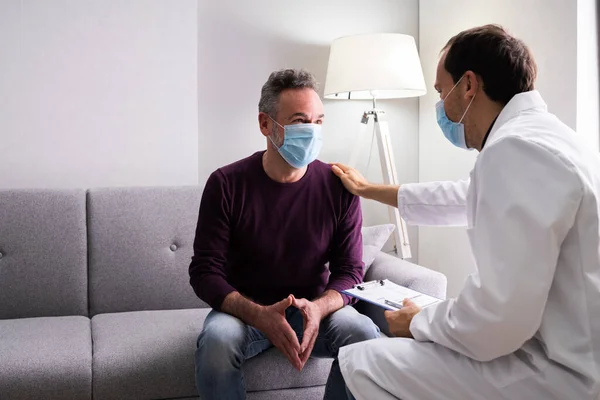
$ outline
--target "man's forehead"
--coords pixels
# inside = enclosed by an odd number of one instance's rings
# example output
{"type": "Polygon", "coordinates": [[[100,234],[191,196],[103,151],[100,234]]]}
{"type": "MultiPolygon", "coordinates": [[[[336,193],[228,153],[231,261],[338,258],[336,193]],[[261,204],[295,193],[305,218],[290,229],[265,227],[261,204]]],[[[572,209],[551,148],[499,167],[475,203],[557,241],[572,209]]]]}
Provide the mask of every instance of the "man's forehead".
{"type": "Polygon", "coordinates": [[[306,90],[287,90],[282,92],[279,100],[281,106],[288,108],[292,108],[297,109],[302,108],[298,112],[306,111],[307,107],[311,108],[315,107],[322,108],[322,102],[320,98],[316,92],[311,89],[306,90]]]}
{"type": "Polygon", "coordinates": [[[313,89],[307,88],[300,89],[286,89],[281,92],[280,96],[280,100],[290,101],[305,100],[310,100],[319,99],[318,95],[313,89]]]}

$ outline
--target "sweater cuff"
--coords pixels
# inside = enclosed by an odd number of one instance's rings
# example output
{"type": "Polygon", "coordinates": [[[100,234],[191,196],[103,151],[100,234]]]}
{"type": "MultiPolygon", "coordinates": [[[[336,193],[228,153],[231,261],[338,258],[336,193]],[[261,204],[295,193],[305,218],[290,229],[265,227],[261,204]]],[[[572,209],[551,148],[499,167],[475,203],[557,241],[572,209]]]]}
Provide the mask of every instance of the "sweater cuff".
{"type": "Polygon", "coordinates": [[[341,292],[348,289],[353,288],[353,283],[348,284],[344,279],[340,281],[330,282],[325,290],[334,290],[341,294],[344,304],[344,306],[354,304],[358,300],[341,292]]]}
{"type": "Polygon", "coordinates": [[[209,304],[211,307],[217,311],[221,311],[221,307],[223,302],[227,296],[231,293],[237,291],[232,287],[228,285],[226,286],[228,287],[219,288],[218,292],[214,294],[213,298],[209,304]]]}

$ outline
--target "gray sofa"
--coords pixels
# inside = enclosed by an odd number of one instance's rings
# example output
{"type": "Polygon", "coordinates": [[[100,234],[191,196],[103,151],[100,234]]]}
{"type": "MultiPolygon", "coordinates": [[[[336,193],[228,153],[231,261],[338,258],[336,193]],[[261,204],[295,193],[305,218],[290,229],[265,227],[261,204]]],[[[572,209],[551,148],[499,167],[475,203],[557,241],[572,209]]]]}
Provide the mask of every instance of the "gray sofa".
{"type": "MultiPolygon", "coordinates": [[[[201,192],[201,187],[163,187],[159,188],[121,188],[84,190],[0,190],[0,399],[147,399],[196,398],[194,378],[194,353],[196,340],[210,309],[196,297],[188,282],[188,271],[201,192]]],[[[321,399],[331,360],[311,359],[301,373],[295,371],[278,351],[272,349],[247,362],[244,370],[249,399],[321,399]]],[[[442,275],[380,252],[365,279],[387,278],[438,297],[445,297],[446,278],[442,275]]],[[[381,309],[358,303],[358,308],[385,328],[381,309]]]]}

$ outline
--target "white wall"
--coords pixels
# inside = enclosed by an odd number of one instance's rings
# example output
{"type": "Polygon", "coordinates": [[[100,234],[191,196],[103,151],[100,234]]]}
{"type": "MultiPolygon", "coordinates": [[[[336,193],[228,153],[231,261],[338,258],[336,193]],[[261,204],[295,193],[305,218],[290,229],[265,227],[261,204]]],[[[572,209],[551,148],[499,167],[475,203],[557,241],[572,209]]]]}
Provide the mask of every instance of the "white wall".
{"type": "MultiPolygon", "coordinates": [[[[549,109],[572,128],[576,128],[577,72],[577,9],[575,1],[561,0],[456,0],[452,1],[438,0],[421,0],[420,4],[419,23],[420,53],[427,85],[429,91],[427,95],[420,98],[419,119],[420,142],[419,147],[419,181],[444,180],[453,180],[467,177],[474,163],[476,153],[468,153],[454,148],[443,136],[436,123],[434,107],[439,98],[433,89],[436,67],[440,50],[452,36],[465,29],[488,23],[500,23],[528,45],[533,53],[539,68],[537,87],[548,104],[549,109]]],[[[419,263],[448,275],[448,294],[452,296],[458,294],[466,276],[475,269],[465,231],[453,228],[431,228],[421,227],[419,231],[419,263]]]]}
{"type": "Polygon", "coordinates": [[[599,79],[598,38],[599,34],[597,21],[599,9],[596,0],[577,0],[577,122],[577,132],[589,140],[590,145],[600,150],[600,129],[599,114],[600,110],[599,95],[600,84],[599,79]]]}
{"type": "Polygon", "coordinates": [[[0,5],[0,188],[34,187],[87,187],[133,185],[173,185],[197,183],[197,37],[196,0],[87,0],[1,0],[0,5]]]}
{"type": "MultiPolygon", "coordinates": [[[[203,1],[198,8],[199,127],[199,178],[201,182],[215,169],[265,148],[265,140],[258,129],[257,108],[261,88],[271,72],[281,68],[305,68],[314,73],[323,88],[331,42],[338,37],[357,33],[391,32],[410,34],[418,40],[418,0],[305,0],[302,4],[271,0],[256,0],[249,2],[237,0],[203,1]]],[[[401,183],[418,180],[418,99],[381,101],[379,106],[388,112],[397,167],[401,183]]],[[[324,148],[320,160],[347,162],[361,128],[360,119],[364,110],[371,108],[369,102],[357,102],[329,100],[325,102],[324,148]]],[[[386,207],[370,202],[364,202],[365,225],[387,222],[386,207]]],[[[376,145],[368,178],[381,181],[376,145]]],[[[418,246],[416,230],[410,230],[413,252],[417,253],[418,246]]],[[[365,149],[359,165],[366,166],[369,152],[365,149]]],[[[368,135],[372,132],[367,126],[368,135]]]]}

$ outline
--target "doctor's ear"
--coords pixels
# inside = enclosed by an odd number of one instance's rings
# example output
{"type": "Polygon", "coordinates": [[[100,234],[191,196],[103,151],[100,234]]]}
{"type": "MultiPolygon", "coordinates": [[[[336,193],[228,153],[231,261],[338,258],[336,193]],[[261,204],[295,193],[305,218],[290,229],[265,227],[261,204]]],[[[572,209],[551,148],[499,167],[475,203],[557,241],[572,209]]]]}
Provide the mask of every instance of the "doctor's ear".
{"type": "Polygon", "coordinates": [[[480,84],[479,77],[472,71],[469,71],[465,72],[464,76],[466,83],[466,88],[465,97],[471,97],[475,95],[478,90],[480,84]]]}

